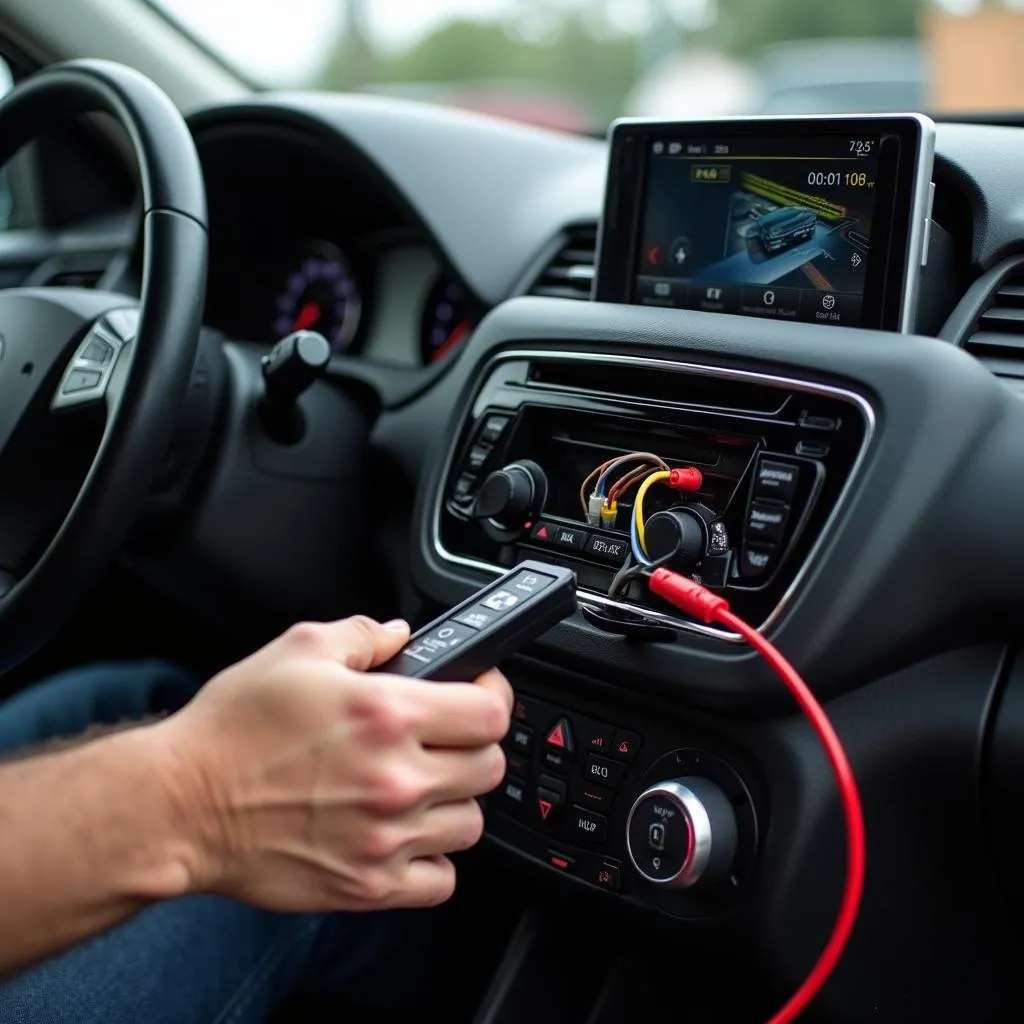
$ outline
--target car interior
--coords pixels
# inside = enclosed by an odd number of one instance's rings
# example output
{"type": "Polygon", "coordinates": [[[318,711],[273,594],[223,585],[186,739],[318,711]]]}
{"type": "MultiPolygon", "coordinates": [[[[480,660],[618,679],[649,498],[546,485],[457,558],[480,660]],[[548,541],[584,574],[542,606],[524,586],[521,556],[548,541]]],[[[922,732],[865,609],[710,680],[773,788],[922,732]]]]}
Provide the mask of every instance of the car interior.
{"type": "MultiPolygon", "coordinates": [[[[504,606],[470,598],[505,574],[525,586],[547,567],[572,570],[575,611],[501,661],[516,693],[504,784],[486,798],[486,839],[458,860],[459,890],[446,911],[448,938],[425,1014],[467,1024],[766,1021],[805,980],[830,939],[848,881],[848,817],[819,733],[744,635],[656,593],[644,572],[666,567],[705,586],[787,658],[824,708],[849,761],[863,808],[867,864],[858,916],[842,955],[801,1019],[828,1023],[1020,1019],[1016,813],[1024,800],[1024,662],[1018,660],[1024,596],[1024,119],[909,115],[623,120],[599,138],[389,95],[252,89],[203,47],[135,0],[82,2],[78,19],[60,19],[61,0],[0,3],[0,49],[15,85],[0,105],[1,194],[10,211],[0,248],[0,661],[5,696],[54,671],[90,662],[165,657],[207,677],[300,620],[405,616],[416,629],[448,617],[468,636],[504,606]]],[[[290,1006],[288,1020],[364,1019],[324,1001],[290,1006]]],[[[428,659],[446,644],[436,628],[417,650],[428,659]]]]}

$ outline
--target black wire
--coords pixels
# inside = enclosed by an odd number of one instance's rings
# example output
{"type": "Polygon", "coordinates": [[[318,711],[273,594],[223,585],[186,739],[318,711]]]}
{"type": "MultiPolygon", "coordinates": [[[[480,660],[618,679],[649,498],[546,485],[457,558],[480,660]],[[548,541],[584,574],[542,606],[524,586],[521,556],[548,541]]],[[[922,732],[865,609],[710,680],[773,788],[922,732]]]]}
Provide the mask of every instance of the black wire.
{"type": "Polygon", "coordinates": [[[618,597],[620,592],[625,590],[643,567],[639,565],[632,565],[632,555],[629,554],[622,568],[618,571],[613,579],[608,592],[608,596],[614,599],[618,597]]]}
{"type": "Polygon", "coordinates": [[[679,553],[681,546],[681,539],[669,554],[652,561],[650,565],[632,564],[633,556],[629,554],[625,563],[613,579],[608,592],[608,596],[614,599],[635,579],[645,574],[649,574],[672,561],[679,553]]]}

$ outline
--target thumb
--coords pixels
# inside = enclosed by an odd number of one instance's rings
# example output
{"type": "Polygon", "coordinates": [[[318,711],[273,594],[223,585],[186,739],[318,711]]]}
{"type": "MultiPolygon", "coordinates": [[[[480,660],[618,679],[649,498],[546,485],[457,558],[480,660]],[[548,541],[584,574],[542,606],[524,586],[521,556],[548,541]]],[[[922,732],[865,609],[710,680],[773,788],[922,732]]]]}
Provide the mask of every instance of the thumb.
{"type": "Polygon", "coordinates": [[[383,663],[399,652],[409,639],[411,627],[403,620],[396,620],[383,624],[364,616],[355,616],[326,625],[323,639],[325,656],[357,671],[364,671],[383,663]]]}

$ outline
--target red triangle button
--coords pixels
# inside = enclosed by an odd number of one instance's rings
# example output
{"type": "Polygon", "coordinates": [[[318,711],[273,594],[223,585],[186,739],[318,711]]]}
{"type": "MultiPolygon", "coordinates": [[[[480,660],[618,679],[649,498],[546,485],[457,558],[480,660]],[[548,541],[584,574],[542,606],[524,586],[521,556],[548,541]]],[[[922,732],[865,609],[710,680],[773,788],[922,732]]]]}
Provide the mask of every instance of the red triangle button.
{"type": "Polygon", "coordinates": [[[553,809],[553,804],[549,801],[538,798],[538,805],[541,817],[546,821],[553,809]]]}
{"type": "Polygon", "coordinates": [[[548,747],[571,755],[574,751],[574,744],[571,726],[568,720],[563,717],[557,721],[547,734],[545,742],[548,747]]]}
{"type": "Polygon", "coordinates": [[[549,533],[547,527],[542,524],[536,531],[535,538],[541,540],[545,540],[549,539],[549,533]]]}

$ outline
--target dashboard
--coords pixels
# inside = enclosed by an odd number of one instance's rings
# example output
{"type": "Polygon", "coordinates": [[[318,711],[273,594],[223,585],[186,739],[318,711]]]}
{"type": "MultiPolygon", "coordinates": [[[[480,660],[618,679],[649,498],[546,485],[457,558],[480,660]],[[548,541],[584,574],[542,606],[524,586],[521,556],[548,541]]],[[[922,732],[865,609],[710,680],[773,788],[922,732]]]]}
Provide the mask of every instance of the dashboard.
{"type": "MultiPolygon", "coordinates": [[[[781,125],[759,122],[756,151],[743,151],[736,125],[645,129],[647,153],[700,159],[655,173],[656,204],[670,203],[678,182],[721,196],[714,217],[646,216],[632,170],[616,163],[617,144],[382,97],[274,94],[199,111],[189,118],[206,176],[211,232],[206,322],[218,339],[201,372],[218,424],[180,442],[197,450],[195,474],[162,497],[188,507],[187,527],[130,558],[145,577],[233,632],[366,610],[426,621],[525,559],[572,567],[582,608],[507,667],[518,694],[505,783],[488,800],[488,837],[512,874],[588,900],[594,929],[620,918],[643,926],[605,934],[610,947],[643,946],[656,919],[696,956],[714,932],[743,966],[795,985],[821,949],[838,899],[842,836],[831,781],[812,736],[770,676],[732,634],[686,619],[622,574],[642,496],[607,467],[644,453],[667,470],[698,469],[694,494],[648,493],[649,544],[720,591],[794,661],[832,714],[862,787],[869,834],[868,881],[858,934],[818,1006],[827,1021],[993,1019],[1014,998],[1015,972],[999,973],[1001,915],[1021,902],[1013,808],[1024,796],[1024,678],[1017,655],[1024,561],[1018,526],[1024,511],[1024,190],[1018,177],[1024,130],[983,124],[942,124],[903,136],[887,187],[873,145],[896,131],[862,123],[841,137],[848,150],[790,148],[783,155],[850,159],[850,168],[771,169],[781,125]],[[733,816],[734,865],[711,885],[662,886],[656,872],[633,870],[628,835],[637,800],[679,775],[690,792],[724,793],[711,817],[733,816]],[[334,359],[302,398],[305,436],[287,445],[263,434],[253,413],[262,386],[261,359],[281,336],[301,327],[323,332],[334,359]],[[606,479],[621,503],[590,503],[606,479]]],[[[0,263],[33,265],[117,247],[106,228],[0,240],[0,263]]],[[[512,970],[508,985],[537,993],[559,983],[546,954],[512,970]]],[[[585,971],[577,984],[599,1006],[603,972],[585,971]]],[[[581,1005],[564,1024],[594,1020],[581,1005]]]]}

